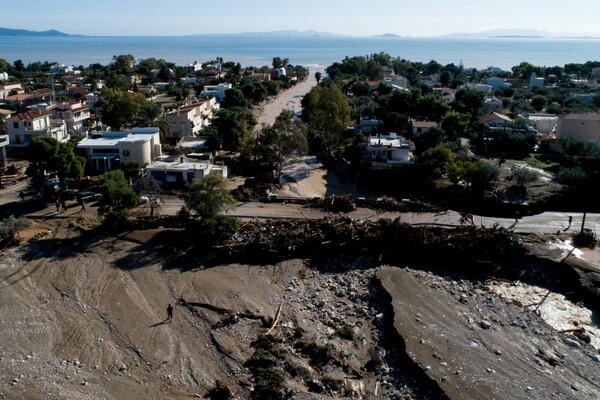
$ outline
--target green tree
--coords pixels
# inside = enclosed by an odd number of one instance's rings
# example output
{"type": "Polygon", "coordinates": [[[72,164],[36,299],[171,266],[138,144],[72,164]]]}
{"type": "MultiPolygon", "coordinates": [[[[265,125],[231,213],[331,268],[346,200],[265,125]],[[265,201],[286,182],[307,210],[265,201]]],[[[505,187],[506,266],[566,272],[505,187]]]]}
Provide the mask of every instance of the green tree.
{"type": "Polygon", "coordinates": [[[499,168],[484,161],[469,162],[463,177],[470,185],[473,192],[476,193],[482,193],[492,187],[493,183],[497,181],[499,176],[500,171],[499,168]]]}
{"type": "Polygon", "coordinates": [[[244,107],[248,107],[248,101],[245,96],[243,92],[239,89],[235,88],[225,90],[225,96],[224,100],[219,104],[223,108],[244,107]]]}
{"type": "Polygon", "coordinates": [[[102,182],[100,188],[103,195],[100,207],[98,209],[99,214],[107,216],[105,222],[109,225],[113,227],[121,226],[128,218],[130,214],[130,208],[134,207],[138,202],[138,196],[129,185],[123,171],[119,169],[106,172],[102,177],[102,182]]]}
{"type": "Polygon", "coordinates": [[[533,96],[530,102],[531,106],[537,111],[539,111],[543,110],[547,103],[547,99],[545,96],[541,95],[536,95],[534,96],[533,96]]]}
{"type": "Polygon", "coordinates": [[[447,137],[452,140],[464,134],[467,128],[469,120],[467,115],[461,113],[456,111],[450,110],[446,114],[441,121],[441,127],[447,137]]]}
{"type": "Polygon", "coordinates": [[[210,174],[200,179],[194,180],[185,199],[185,206],[192,211],[194,216],[199,219],[201,224],[215,217],[222,212],[232,207],[235,201],[227,188],[227,182],[223,177],[214,174],[210,174]]]}
{"type": "Polygon", "coordinates": [[[536,182],[539,178],[539,174],[535,171],[525,167],[513,167],[512,172],[512,176],[513,178],[519,186],[523,186],[528,183],[536,182]]]}
{"type": "Polygon", "coordinates": [[[318,71],[314,73],[314,75],[318,85],[318,83],[320,83],[322,77],[322,73],[318,71]]]}
{"type": "Polygon", "coordinates": [[[140,117],[140,113],[147,101],[143,96],[105,87],[102,90],[102,99],[98,105],[102,107],[102,122],[116,130],[120,130],[125,127],[131,127],[140,117]]]}
{"type": "Polygon", "coordinates": [[[473,118],[477,116],[480,112],[484,105],[485,101],[485,94],[481,92],[469,89],[459,89],[455,95],[455,99],[453,105],[454,109],[465,114],[469,115],[473,118]]]}
{"type": "Polygon", "coordinates": [[[56,174],[59,179],[61,188],[65,189],[65,180],[68,178],[79,178],[83,175],[86,159],[75,154],[73,143],[61,143],[49,136],[43,135],[33,139],[26,149],[26,158],[31,161],[26,174],[32,178],[32,184],[35,190],[42,192],[44,186],[44,182],[46,175],[56,174]]]}
{"type": "Polygon", "coordinates": [[[134,56],[129,54],[125,55],[114,56],[110,65],[110,69],[119,75],[131,75],[133,72],[133,67],[135,60],[134,56]]]}
{"type": "Polygon", "coordinates": [[[233,107],[226,109],[222,109],[217,112],[212,124],[217,131],[219,140],[223,149],[231,151],[239,151],[243,149],[251,139],[250,132],[256,124],[256,120],[252,114],[248,109],[240,107],[233,107]]]}
{"type": "Polygon", "coordinates": [[[282,169],[285,163],[302,155],[306,152],[308,146],[306,134],[306,126],[301,121],[292,119],[294,113],[289,110],[283,110],[277,118],[273,126],[265,128],[260,135],[260,145],[264,149],[261,153],[266,154],[276,172],[275,177],[278,182],[280,178],[282,169]]]}
{"type": "Polygon", "coordinates": [[[326,152],[330,152],[337,147],[343,134],[351,122],[350,116],[351,110],[346,97],[337,85],[330,83],[331,84],[315,86],[303,99],[302,103],[304,110],[303,114],[306,118],[308,126],[308,133],[326,152]]]}
{"type": "Polygon", "coordinates": [[[12,215],[7,218],[0,220],[0,244],[10,243],[15,239],[19,240],[19,232],[26,228],[30,225],[30,221],[26,217],[22,217],[16,218],[12,215]]]}
{"type": "Polygon", "coordinates": [[[172,125],[167,118],[160,105],[146,102],[142,106],[139,112],[138,117],[137,126],[146,127],[158,127],[161,137],[161,141],[165,142],[165,138],[172,136],[172,125]]]}
{"type": "Polygon", "coordinates": [[[443,172],[445,172],[447,166],[455,162],[456,158],[456,154],[446,147],[438,146],[437,147],[431,148],[423,152],[418,158],[418,164],[428,166],[439,169],[443,172]]]}

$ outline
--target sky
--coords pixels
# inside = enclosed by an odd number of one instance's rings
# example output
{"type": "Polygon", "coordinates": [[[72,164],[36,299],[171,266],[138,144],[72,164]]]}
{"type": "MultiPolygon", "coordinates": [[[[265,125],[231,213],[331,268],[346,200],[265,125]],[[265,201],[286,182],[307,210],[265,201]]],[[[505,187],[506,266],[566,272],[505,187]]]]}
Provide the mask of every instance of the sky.
{"type": "Polygon", "coordinates": [[[293,1],[271,0],[225,0],[221,1],[195,0],[102,0],[86,2],[60,3],[43,0],[27,0],[27,7],[19,7],[16,1],[3,5],[0,15],[0,27],[39,31],[54,29],[71,34],[103,36],[173,36],[197,34],[259,32],[285,30],[313,30],[355,36],[367,36],[391,33],[403,36],[429,37],[461,32],[477,32],[495,29],[532,29],[566,35],[587,35],[600,37],[600,24],[596,23],[600,10],[600,0],[578,0],[572,3],[564,0],[529,1],[523,0],[505,0],[496,2],[467,0],[307,0],[293,1]]]}

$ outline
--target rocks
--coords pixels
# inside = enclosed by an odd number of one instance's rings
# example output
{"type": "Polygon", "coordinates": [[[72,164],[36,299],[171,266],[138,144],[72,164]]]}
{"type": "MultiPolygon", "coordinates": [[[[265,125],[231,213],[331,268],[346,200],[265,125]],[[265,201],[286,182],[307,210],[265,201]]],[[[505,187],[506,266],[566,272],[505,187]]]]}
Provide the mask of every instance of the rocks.
{"type": "Polygon", "coordinates": [[[600,355],[596,354],[597,355],[593,355],[592,358],[595,362],[600,363],[600,355]]]}
{"type": "Polygon", "coordinates": [[[581,346],[581,345],[578,341],[567,337],[567,338],[564,339],[564,342],[568,345],[575,348],[580,348],[581,346]]]}
{"type": "Polygon", "coordinates": [[[492,324],[489,321],[485,320],[481,320],[479,323],[479,324],[481,327],[482,328],[488,330],[492,328],[492,324]]]}

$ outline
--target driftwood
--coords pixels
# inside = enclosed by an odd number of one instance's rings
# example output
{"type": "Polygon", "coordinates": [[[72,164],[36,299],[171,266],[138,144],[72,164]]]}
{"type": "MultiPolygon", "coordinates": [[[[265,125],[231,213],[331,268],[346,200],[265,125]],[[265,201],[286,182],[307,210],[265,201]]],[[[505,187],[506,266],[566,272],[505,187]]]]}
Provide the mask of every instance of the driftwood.
{"type": "Polygon", "coordinates": [[[275,318],[272,325],[269,330],[265,333],[265,335],[269,335],[273,330],[276,326],[279,320],[281,313],[283,305],[283,301],[282,301],[279,306],[275,316],[275,318]]]}

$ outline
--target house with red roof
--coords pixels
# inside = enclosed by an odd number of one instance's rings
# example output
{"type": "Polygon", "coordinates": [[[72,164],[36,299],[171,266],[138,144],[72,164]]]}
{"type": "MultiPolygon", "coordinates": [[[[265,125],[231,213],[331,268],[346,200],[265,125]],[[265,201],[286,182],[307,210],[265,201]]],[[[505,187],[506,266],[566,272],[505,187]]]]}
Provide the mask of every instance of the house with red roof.
{"type": "Polygon", "coordinates": [[[9,137],[10,147],[26,147],[34,138],[45,135],[49,135],[60,142],[66,142],[70,139],[67,131],[65,122],[61,121],[51,120],[52,112],[48,110],[36,109],[17,114],[11,117],[6,120],[6,130],[9,137]]]}

